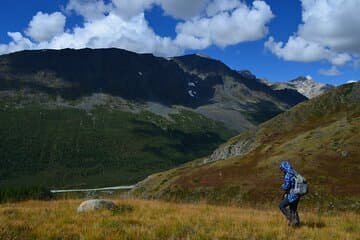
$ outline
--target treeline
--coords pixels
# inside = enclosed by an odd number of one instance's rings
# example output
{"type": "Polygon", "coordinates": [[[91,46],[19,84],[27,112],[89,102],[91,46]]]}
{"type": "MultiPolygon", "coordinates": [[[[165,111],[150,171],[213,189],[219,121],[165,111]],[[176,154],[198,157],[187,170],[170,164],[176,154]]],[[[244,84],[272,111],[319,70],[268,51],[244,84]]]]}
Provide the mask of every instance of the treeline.
{"type": "Polygon", "coordinates": [[[50,190],[44,187],[16,187],[11,188],[0,188],[0,203],[13,202],[28,200],[49,200],[53,198],[53,195],[50,190]]]}

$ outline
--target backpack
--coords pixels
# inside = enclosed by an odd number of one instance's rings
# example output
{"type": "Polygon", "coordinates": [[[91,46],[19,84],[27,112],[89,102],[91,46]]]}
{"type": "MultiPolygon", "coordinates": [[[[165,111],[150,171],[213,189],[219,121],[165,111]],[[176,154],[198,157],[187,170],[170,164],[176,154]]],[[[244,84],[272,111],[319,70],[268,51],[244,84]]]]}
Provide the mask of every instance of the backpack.
{"type": "Polygon", "coordinates": [[[296,194],[300,194],[298,195],[302,196],[308,193],[309,189],[308,183],[307,183],[306,179],[302,176],[300,174],[296,173],[295,178],[295,182],[294,187],[291,191],[291,193],[296,194]]]}

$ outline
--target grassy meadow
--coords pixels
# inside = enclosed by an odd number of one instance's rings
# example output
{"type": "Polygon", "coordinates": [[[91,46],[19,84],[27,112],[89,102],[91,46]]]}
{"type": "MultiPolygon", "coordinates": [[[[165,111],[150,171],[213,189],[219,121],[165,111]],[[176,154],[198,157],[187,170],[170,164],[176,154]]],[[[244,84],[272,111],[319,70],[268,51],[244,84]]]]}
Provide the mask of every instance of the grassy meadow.
{"type": "Polygon", "coordinates": [[[276,207],[263,209],[231,207],[215,206],[202,203],[192,204],[182,204],[154,201],[149,201],[133,199],[116,199],[115,203],[119,206],[116,211],[105,210],[78,214],[76,210],[82,200],[74,200],[38,201],[30,201],[4,204],[0,205],[0,240],[15,239],[115,239],[245,239],[360,239],[360,214],[352,212],[318,212],[310,209],[302,210],[300,205],[300,216],[302,223],[300,228],[294,229],[288,226],[285,220],[276,207]]]}

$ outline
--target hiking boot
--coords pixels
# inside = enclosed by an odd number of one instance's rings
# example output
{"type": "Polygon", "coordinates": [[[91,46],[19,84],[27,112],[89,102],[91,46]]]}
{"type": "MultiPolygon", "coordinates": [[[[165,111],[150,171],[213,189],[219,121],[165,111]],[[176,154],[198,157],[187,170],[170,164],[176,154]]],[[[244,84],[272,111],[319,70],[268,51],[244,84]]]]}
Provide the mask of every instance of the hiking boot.
{"type": "Polygon", "coordinates": [[[290,212],[287,208],[286,211],[284,214],[287,220],[290,221],[291,221],[292,217],[292,215],[291,210],[290,212]]]}
{"type": "Polygon", "coordinates": [[[289,222],[289,226],[294,227],[292,228],[296,228],[300,226],[300,223],[298,222],[289,222]]]}
{"type": "Polygon", "coordinates": [[[298,227],[300,226],[300,222],[298,213],[296,212],[295,212],[291,214],[292,216],[291,215],[291,220],[289,221],[289,225],[291,225],[293,227],[298,227]]]}

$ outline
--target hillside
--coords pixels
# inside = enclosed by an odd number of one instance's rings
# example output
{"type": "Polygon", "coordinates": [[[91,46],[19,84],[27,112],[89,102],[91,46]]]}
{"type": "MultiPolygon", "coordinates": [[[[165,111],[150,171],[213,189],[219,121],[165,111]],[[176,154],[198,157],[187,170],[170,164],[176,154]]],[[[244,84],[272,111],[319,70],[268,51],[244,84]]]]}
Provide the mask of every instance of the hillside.
{"type": "Polygon", "coordinates": [[[232,203],[241,204],[250,201],[254,204],[279,200],[281,193],[281,173],[278,166],[280,162],[285,159],[289,160],[299,172],[305,176],[310,183],[311,194],[307,195],[304,204],[316,204],[320,206],[324,205],[328,207],[360,209],[360,190],[358,186],[360,179],[360,83],[342,85],[330,92],[298,105],[286,112],[262,124],[258,128],[251,130],[231,139],[227,143],[222,145],[210,156],[194,161],[172,170],[152,175],[138,185],[133,194],[141,197],[189,201],[205,200],[217,203],[232,203]]]}
{"type": "Polygon", "coordinates": [[[32,95],[10,92],[0,100],[0,166],[0,186],[31,185],[42,185],[50,187],[74,187],[118,185],[132,184],[155,172],[173,167],[195,158],[208,154],[219,144],[235,134],[222,125],[204,117],[188,109],[179,107],[161,115],[155,114],[150,110],[158,105],[149,105],[132,104],[117,98],[99,94],[92,97],[69,102],[51,100],[48,95],[32,95]]]}

